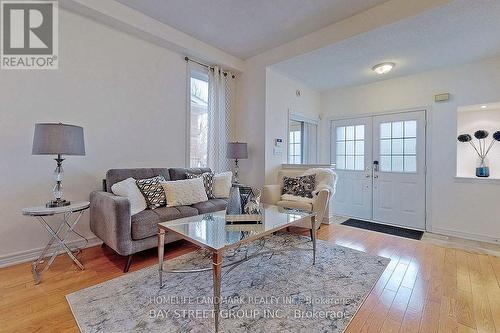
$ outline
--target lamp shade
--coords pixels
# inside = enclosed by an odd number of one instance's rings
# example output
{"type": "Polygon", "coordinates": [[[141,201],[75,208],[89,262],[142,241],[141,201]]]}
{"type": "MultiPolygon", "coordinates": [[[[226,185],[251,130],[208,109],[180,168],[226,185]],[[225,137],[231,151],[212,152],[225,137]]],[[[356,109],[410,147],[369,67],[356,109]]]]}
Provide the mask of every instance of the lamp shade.
{"type": "Polygon", "coordinates": [[[231,142],[227,144],[227,150],[226,157],[229,159],[247,159],[248,157],[247,143],[233,142],[231,142]]]}
{"type": "Polygon", "coordinates": [[[82,127],[59,123],[37,123],[35,127],[32,152],[33,155],[55,155],[59,154],[64,155],[85,155],[84,135],[82,127]]]}

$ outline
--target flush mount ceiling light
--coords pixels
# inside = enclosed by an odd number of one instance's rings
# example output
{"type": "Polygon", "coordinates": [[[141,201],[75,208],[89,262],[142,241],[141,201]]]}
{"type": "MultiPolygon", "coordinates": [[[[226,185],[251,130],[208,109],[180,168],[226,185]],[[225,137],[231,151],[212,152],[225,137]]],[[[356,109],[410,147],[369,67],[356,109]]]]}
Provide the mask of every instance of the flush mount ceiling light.
{"type": "Polygon", "coordinates": [[[389,62],[385,62],[376,65],[372,67],[372,70],[378,74],[383,75],[381,74],[385,74],[389,72],[395,67],[395,63],[389,62]]]}
{"type": "Polygon", "coordinates": [[[485,105],[481,105],[480,107],[481,109],[485,109],[488,107],[485,105]]]}

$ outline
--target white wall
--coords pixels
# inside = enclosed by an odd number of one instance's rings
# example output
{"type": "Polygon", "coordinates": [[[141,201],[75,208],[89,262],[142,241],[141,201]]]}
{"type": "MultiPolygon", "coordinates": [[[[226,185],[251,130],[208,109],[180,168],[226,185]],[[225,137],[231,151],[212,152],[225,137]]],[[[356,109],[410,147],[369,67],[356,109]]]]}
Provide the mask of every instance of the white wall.
{"type": "MultiPolygon", "coordinates": [[[[51,190],[53,186],[52,173],[56,165],[51,156],[31,156],[31,150],[35,122],[62,122],[84,126],[87,156],[68,156],[65,162],[64,197],[73,201],[88,200],[90,192],[101,188],[101,181],[107,169],[127,167],[164,167],[185,166],[186,96],[186,65],[183,56],[65,10],[60,10],[60,57],[59,70],[47,71],[1,71],[0,76],[0,153],[2,157],[0,168],[0,258],[43,247],[48,238],[44,229],[32,218],[21,216],[22,207],[42,204],[52,198],[51,190]]],[[[88,237],[93,236],[88,228],[88,211],[77,229],[88,237]]]]}
{"type": "MultiPolygon", "coordinates": [[[[492,241],[500,239],[500,226],[498,219],[500,208],[498,204],[499,184],[494,182],[463,181],[455,179],[456,167],[457,108],[460,106],[494,102],[500,100],[500,57],[475,63],[388,80],[366,85],[325,92],[321,94],[322,112],[325,117],[340,117],[416,108],[427,106],[430,115],[429,134],[431,148],[430,173],[430,196],[431,204],[428,208],[428,228],[433,231],[480,238],[492,241]],[[433,103],[433,95],[444,92],[451,92],[451,101],[442,103],[433,103]]],[[[329,159],[328,145],[323,145],[322,154],[323,163],[329,159]]],[[[329,142],[328,130],[323,130],[323,142],[329,142]]],[[[322,123],[324,129],[329,128],[328,121],[322,123]]]]}
{"type": "MultiPolygon", "coordinates": [[[[457,117],[457,136],[460,134],[469,134],[474,137],[474,133],[478,130],[487,130],[490,134],[486,141],[488,146],[492,140],[493,133],[500,130],[500,109],[487,109],[489,110],[466,111],[458,112],[457,117]]],[[[472,147],[468,144],[460,143],[457,140],[457,176],[464,177],[475,177],[475,170],[478,165],[479,157],[472,147]]],[[[500,179],[500,144],[496,141],[487,157],[490,169],[490,178],[500,179]]],[[[473,142],[478,146],[476,138],[473,142]]]]}
{"type": "Polygon", "coordinates": [[[287,153],[286,146],[288,142],[288,113],[289,111],[311,119],[318,119],[320,112],[320,94],[301,83],[293,80],[270,68],[266,70],[266,106],[265,125],[266,129],[265,156],[265,166],[266,184],[272,184],[276,182],[277,173],[282,163],[287,163],[287,153]],[[273,155],[274,139],[279,138],[284,139],[283,151],[281,155],[273,155]],[[301,96],[297,98],[296,93],[297,89],[301,91],[301,96]]]}

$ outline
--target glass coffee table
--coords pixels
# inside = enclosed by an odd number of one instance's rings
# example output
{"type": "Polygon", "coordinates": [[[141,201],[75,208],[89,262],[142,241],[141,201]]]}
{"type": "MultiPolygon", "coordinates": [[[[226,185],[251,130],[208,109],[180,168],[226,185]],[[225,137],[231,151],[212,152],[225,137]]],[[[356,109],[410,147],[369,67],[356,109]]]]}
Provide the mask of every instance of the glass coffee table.
{"type": "Polygon", "coordinates": [[[258,224],[244,224],[226,223],[225,218],[225,211],[222,211],[159,223],[158,243],[159,275],[160,288],[163,288],[163,273],[192,273],[213,270],[215,332],[218,332],[221,296],[221,273],[223,267],[236,265],[260,255],[271,252],[278,252],[281,250],[262,252],[250,255],[241,260],[223,265],[223,254],[225,250],[237,247],[245,243],[253,241],[269,235],[293,225],[304,219],[310,219],[311,223],[312,253],[312,260],[314,266],[316,254],[316,223],[315,214],[306,212],[285,209],[270,205],[262,205],[262,212],[263,220],[258,224]],[[164,258],[164,244],[166,232],[173,232],[178,236],[211,252],[212,256],[212,267],[193,270],[169,270],[165,267],[164,258]]]}

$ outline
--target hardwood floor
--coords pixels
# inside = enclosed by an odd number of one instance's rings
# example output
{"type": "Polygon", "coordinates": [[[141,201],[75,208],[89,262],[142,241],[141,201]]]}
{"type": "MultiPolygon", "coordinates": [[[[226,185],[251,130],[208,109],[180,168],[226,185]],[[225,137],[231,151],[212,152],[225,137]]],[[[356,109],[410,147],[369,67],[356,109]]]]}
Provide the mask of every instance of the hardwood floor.
{"type": "MultiPolygon", "coordinates": [[[[351,322],[346,332],[352,333],[367,332],[373,333],[380,332],[422,333],[443,332],[500,332],[500,258],[431,244],[353,228],[340,225],[331,225],[320,228],[318,238],[333,243],[373,254],[391,258],[391,261],[365,302],[351,322]]],[[[42,283],[36,287],[33,283],[29,263],[0,269],[0,332],[79,332],[65,298],[68,293],[103,282],[121,275],[125,259],[114,254],[112,250],[97,246],[83,251],[80,257],[86,268],[80,272],[65,255],[58,257],[51,268],[43,277],[42,283]]],[[[135,255],[130,271],[135,271],[157,263],[156,249],[135,255]]],[[[197,248],[184,242],[177,242],[166,247],[165,256],[169,259],[189,252],[197,248]]]]}

